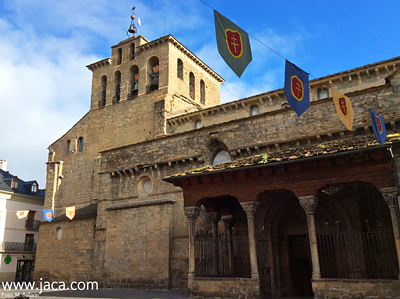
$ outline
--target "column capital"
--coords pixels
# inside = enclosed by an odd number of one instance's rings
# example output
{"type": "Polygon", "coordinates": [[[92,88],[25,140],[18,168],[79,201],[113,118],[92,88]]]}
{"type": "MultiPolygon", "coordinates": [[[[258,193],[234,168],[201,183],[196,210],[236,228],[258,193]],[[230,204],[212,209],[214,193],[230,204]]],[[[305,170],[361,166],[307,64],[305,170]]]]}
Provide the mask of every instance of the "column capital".
{"type": "Polygon", "coordinates": [[[197,207],[184,207],[184,210],[185,214],[189,221],[196,221],[196,220],[200,214],[201,209],[197,207]]]}
{"type": "Polygon", "coordinates": [[[218,212],[207,212],[207,219],[212,222],[215,223],[219,221],[221,217],[220,218],[220,213],[218,212]]]}
{"type": "Polygon", "coordinates": [[[382,188],[378,190],[381,192],[384,199],[390,208],[395,206],[395,203],[398,195],[397,192],[397,188],[395,187],[392,187],[388,188],[382,188]]]}
{"type": "Polygon", "coordinates": [[[302,196],[298,197],[299,202],[306,214],[314,214],[318,204],[318,197],[317,197],[313,195],[309,196],[302,196]]]}
{"type": "Polygon", "coordinates": [[[245,212],[247,216],[247,218],[253,218],[258,206],[259,206],[259,202],[257,201],[250,201],[248,202],[240,202],[240,204],[245,212]]]}

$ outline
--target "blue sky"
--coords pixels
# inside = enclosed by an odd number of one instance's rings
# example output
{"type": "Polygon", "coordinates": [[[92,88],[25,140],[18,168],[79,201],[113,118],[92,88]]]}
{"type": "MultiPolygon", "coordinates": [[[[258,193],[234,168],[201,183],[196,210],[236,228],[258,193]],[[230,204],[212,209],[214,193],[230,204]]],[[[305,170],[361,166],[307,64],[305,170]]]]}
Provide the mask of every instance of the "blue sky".
{"type": "MultiPolygon", "coordinates": [[[[283,87],[284,60],[250,37],[253,60],[239,79],[224,62],[217,50],[212,9],[199,0],[148,1],[72,0],[0,0],[0,111],[2,126],[0,142],[0,159],[7,159],[9,171],[25,180],[37,180],[41,188],[45,187],[47,147],[62,135],[88,111],[90,102],[91,82],[91,72],[84,66],[111,56],[110,47],[127,38],[126,33],[130,23],[130,9],[134,4],[136,14],[141,20],[142,26],[138,27],[139,33],[151,41],[170,33],[227,81],[221,86],[222,103],[283,87]]],[[[400,56],[400,45],[398,19],[400,12],[400,1],[388,0],[333,0],[273,1],[205,0],[209,5],[280,54],[316,78],[387,59],[400,56]]]]}

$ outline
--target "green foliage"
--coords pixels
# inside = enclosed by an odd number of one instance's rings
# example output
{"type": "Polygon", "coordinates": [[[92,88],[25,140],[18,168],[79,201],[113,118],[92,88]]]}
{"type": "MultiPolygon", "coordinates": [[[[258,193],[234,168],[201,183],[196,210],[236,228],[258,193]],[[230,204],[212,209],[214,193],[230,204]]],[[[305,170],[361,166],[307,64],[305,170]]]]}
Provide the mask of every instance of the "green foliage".
{"type": "Polygon", "coordinates": [[[267,160],[268,156],[268,154],[263,154],[262,153],[261,158],[259,162],[259,164],[264,164],[268,162],[267,160]]]}

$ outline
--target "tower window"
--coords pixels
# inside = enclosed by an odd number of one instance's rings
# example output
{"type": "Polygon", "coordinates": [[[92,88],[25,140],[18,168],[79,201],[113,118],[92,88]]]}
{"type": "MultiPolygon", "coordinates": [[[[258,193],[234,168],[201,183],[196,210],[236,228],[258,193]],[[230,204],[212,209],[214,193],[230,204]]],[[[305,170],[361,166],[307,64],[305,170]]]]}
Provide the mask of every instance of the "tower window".
{"type": "Polygon", "coordinates": [[[135,44],[133,43],[131,43],[130,48],[130,60],[134,60],[135,52],[135,44]]]}
{"type": "Polygon", "coordinates": [[[178,58],[177,63],[177,77],[183,80],[183,62],[182,60],[178,58]]]}
{"type": "Polygon", "coordinates": [[[159,89],[159,59],[154,56],[149,59],[147,67],[148,79],[147,77],[148,82],[146,90],[147,93],[154,91],[159,89]]]}
{"type": "Polygon", "coordinates": [[[190,96],[194,101],[195,97],[195,77],[193,73],[191,72],[190,71],[189,80],[189,88],[190,96]]]}
{"type": "Polygon", "coordinates": [[[99,105],[99,107],[104,107],[106,104],[106,96],[107,82],[107,78],[106,76],[102,76],[101,81],[101,97],[99,105]]]}
{"type": "Polygon", "coordinates": [[[115,96],[114,103],[118,103],[120,100],[120,96],[121,80],[121,75],[120,71],[116,71],[118,72],[115,72],[115,96]]]}
{"type": "Polygon", "coordinates": [[[200,80],[200,102],[203,104],[205,104],[205,84],[203,80],[200,80]]]}
{"type": "Polygon", "coordinates": [[[119,48],[117,52],[117,65],[120,65],[122,62],[122,48],[119,48]]]}
{"type": "Polygon", "coordinates": [[[57,240],[61,240],[62,238],[62,228],[60,227],[58,228],[57,229],[57,240]]]}
{"type": "Polygon", "coordinates": [[[130,89],[129,98],[132,99],[137,97],[138,93],[139,75],[139,71],[138,66],[135,65],[131,67],[130,76],[130,89]]]}
{"type": "Polygon", "coordinates": [[[80,137],[78,140],[78,151],[81,152],[83,151],[83,137],[80,137]]]}
{"type": "Polygon", "coordinates": [[[71,153],[71,143],[69,139],[67,142],[67,155],[70,155],[71,153]]]}

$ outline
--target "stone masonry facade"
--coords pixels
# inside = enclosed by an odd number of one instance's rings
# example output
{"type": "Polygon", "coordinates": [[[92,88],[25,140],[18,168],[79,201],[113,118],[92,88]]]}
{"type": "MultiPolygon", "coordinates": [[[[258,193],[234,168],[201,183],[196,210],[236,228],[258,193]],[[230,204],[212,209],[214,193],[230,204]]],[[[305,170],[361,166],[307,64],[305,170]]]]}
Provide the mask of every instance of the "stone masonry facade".
{"type": "MultiPolygon", "coordinates": [[[[398,94],[400,57],[320,78],[310,81],[311,106],[300,118],[289,107],[281,89],[220,105],[219,87],[224,80],[173,37],[167,36],[150,42],[141,36],[126,39],[112,48],[112,57],[87,66],[93,73],[90,111],[63,136],[49,146],[45,208],[53,208],[56,217],[65,214],[65,207],[74,205],[77,209],[97,203],[97,214],[95,218],[41,224],[35,278],[69,281],[78,280],[95,280],[105,287],[187,288],[188,260],[188,222],[184,213],[184,199],[181,189],[163,181],[164,177],[212,164],[213,157],[221,150],[228,151],[232,159],[268,153],[311,144],[371,133],[369,108],[384,117],[388,131],[399,131],[400,103],[398,94]],[[338,118],[329,91],[330,86],[351,98],[355,113],[353,131],[347,131],[338,118]],[[150,74],[154,74],[154,62],[159,66],[158,89],[148,91],[150,74]],[[139,74],[137,95],[131,96],[131,79],[135,74],[139,74]],[[61,227],[63,231],[63,239],[57,240],[56,230],[61,227]],[[258,106],[259,113],[251,116],[251,108],[258,106]],[[321,90],[328,91],[328,97],[321,97],[321,90]],[[179,60],[184,64],[180,75],[179,60]],[[82,152],[79,143],[82,138],[83,142],[82,152]],[[116,91],[120,94],[118,102],[116,91]]],[[[254,290],[253,281],[232,280],[229,284],[254,290]]],[[[195,288],[206,288],[200,279],[195,288]]]]}

